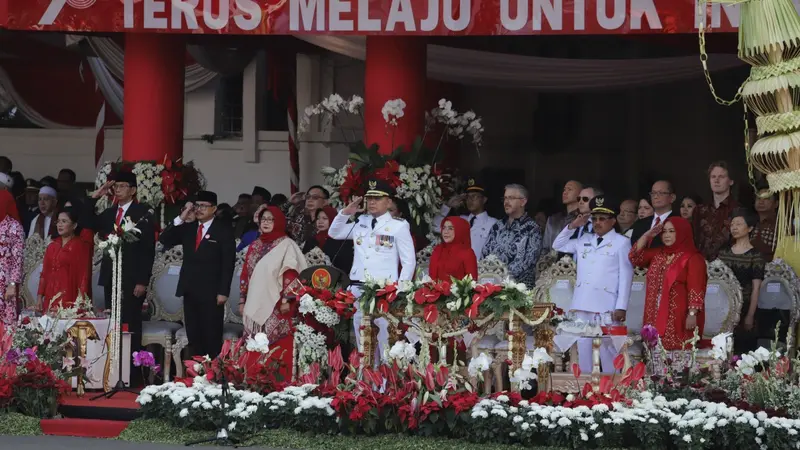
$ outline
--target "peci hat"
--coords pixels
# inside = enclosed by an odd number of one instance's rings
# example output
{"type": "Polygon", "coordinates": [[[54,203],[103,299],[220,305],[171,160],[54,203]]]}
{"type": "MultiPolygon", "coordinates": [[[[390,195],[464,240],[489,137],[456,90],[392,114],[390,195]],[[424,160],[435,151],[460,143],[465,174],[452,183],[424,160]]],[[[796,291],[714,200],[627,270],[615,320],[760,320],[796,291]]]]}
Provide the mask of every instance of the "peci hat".
{"type": "Polygon", "coordinates": [[[266,189],[260,186],[255,186],[251,195],[251,197],[257,195],[261,196],[264,200],[265,203],[268,203],[271,199],[271,193],[266,189]]]}
{"type": "Polygon", "coordinates": [[[216,193],[209,191],[198,191],[196,197],[196,202],[209,202],[213,207],[217,205],[218,198],[216,193]]]}
{"type": "Polygon", "coordinates": [[[467,182],[466,193],[475,192],[480,193],[485,195],[485,188],[483,187],[483,183],[479,182],[475,177],[468,177],[467,182]]]}
{"type": "Polygon", "coordinates": [[[128,183],[132,187],[137,187],[137,182],[136,175],[131,172],[121,172],[116,173],[113,179],[116,182],[128,183]]]}
{"type": "Polygon", "coordinates": [[[599,195],[590,200],[590,208],[592,214],[606,214],[610,215],[615,216],[619,213],[619,204],[612,199],[604,195],[599,195]]]}
{"type": "Polygon", "coordinates": [[[395,190],[387,181],[379,179],[370,179],[367,183],[367,190],[364,197],[393,197],[395,194],[395,190]]]}
{"type": "Polygon", "coordinates": [[[26,179],[26,184],[25,188],[26,190],[30,190],[37,191],[38,192],[41,187],[41,185],[38,181],[34,179],[30,178],[26,179]]]}

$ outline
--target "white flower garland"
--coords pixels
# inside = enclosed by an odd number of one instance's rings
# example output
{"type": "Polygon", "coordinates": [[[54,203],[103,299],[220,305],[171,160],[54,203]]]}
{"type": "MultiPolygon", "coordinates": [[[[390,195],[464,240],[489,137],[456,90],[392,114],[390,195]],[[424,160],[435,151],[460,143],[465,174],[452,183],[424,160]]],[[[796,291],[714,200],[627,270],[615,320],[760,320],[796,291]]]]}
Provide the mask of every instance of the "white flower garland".
{"type": "MultiPolygon", "coordinates": [[[[322,368],[327,362],[328,352],[325,335],[317,332],[311,327],[303,323],[299,323],[295,328],[294,343],[297,355],[298,365],[301,374],[307,372],[308,368],[315,362],[319,363],[322,368]]],[[[311,295],[307,294],[300,299],[298,311],[301,315],[311,314],[316,321],[325,326],[332,328],[340,323],[340,317],[336,312],[319,299],[314,299],[311,295]]]]}
{"type": "Polygon", "coordinates": [[[334,93],[318,104],[311,105],[306,107],[303,115],[298,124],[298,132],[301,133],[308,131],[313,117],[318,115],[322,115],[330,119],[341,112],[346,112],[352,114],[360,114],[365,101],[361,96],[353,95],[349,100],[345,100],[338,94],[334,93]]]}

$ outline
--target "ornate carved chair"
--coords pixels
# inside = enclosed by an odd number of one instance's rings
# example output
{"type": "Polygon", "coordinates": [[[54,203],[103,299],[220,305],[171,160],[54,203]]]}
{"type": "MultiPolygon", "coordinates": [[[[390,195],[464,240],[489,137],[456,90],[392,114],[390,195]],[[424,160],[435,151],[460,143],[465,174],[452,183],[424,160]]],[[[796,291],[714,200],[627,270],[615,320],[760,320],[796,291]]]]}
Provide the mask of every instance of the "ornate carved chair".
{"type": "MultiPolygon", "coordinates": [[[[708,279],[705,300],[705,319],[703,339],[710,339],[720,333],[733,332],[735,326],[739,323],[743,301],[741,287],[731,269],[720,260],[716,260],[707,264],[708,279]]],[[[674,369],[683,369],[688,365],[691,357],[691,351],[673,351],[669,356],[672,360],[674,369]]],[[[710,349],[699,349],[696,353],[696,369],[706,364],[716,369],[719,363],[710,356],[710,349]]],[[[653,357],[656,370],[663,366],[660,355],[656,353],[653,357]]]]}
{"type": "MultiPolygon", "coordinates": [[[[781,329],[778,340],[784,335],[784,342],[788,337],[789,342],[785,342],[793,356],[796,349],[796,340],[793,332],[788,334],[788,330],[794,331],[800,314],[800,279],[790,265],[781,259],[776,259],[766,265],[764,279],[762,283],[758,301],[759,312],[768,315],[776,314],[776,319],[781,321],[781,329]]],[[[770,340],[775,339],[774,333],[774,324],[759,324],[765,337],[770,340]]],[[[762,341],[761,345],[769,348],[769,344],[762,341]]]]}
{"type": "Polygon", "coordinates": [[[179,323],[183,318],[183,299],[175,295],[180,273],[183,255],[181,246],[177,246],[156,255],[151,278],[147,294],[147,303],[151,306],[152,314],[149,320],[142,323],[142,346],[157,344],[163,346],[164,356],[164,367],[165,381],[169,381],[174,339],[176,334],[183,326],[179,323]]]}
{"type": "Polygon", "coordinates": [[[31,307],[36,305],[39,282],[41,275],[45,250],[51,242],[49,238],[44,240],[37,235],[33,235],[25,241],[24,252],[23,269],[24,275],[21,290],[21,295],[25,307],[31,307]]]}
{"type": "Polygon", "coordinates": [[[629,298],[625,324],[627,325],[629,339],[627,346],[628,355],[632,359],[634,363],[643,361],[645,355],[643,345],[641,338],[641,332],[643,325],[644,306],[646,297],[646,280],[647,268],[643,268],[635,267],[631,293],[629,298]]]}
{"type": "Polygon", "coordinates": [[[318,247],[314,247],[312,250],[305,254],[306,262],[309,267],[321,265],[330,266],[332,265],[330,258],[318,247]]]}
{"type": "MultiPolygon", "coordinates": [[[[577,273],[577,266],[572,256],[566,255],[547,268],[544,272],[540,273],[533,290],[534,302],[541,303],[553,303],[557,307],[566,312],[571,309],[573,294],[577,273]]],[[[560,349],[554,349],[552,356],[554,360],[555,372],[565,371],[563,353],[559,353],[560,349]]]]}
{"type": "MultiPolygon", "coordinates": [[[[231,288],[225,308],[225,312],[223,330],[223,341],[228,340],[238,340],[242,335],[244,331],[242,317],[239,313],[238,305],[240,297],[240,278],[245,256],[248,248],[244,248],[236,254],[236,263],[233,276],[231,282],[231,288]]],[[[182,353],[189,343],[184,326],[175,332],[175,342],[172,348],[172,358],[176,365],[176,377],[183,377],[185,369],[182,360],[182,353]]]]}
{"type": "Polygon", "coordinates": [[[425,276],[429,274],[429,270],[430,259],[434,248],[437,243],[432,243],[427,246],[418,252],[416,256],[416,262],[417,264],[415,278],[418,280],[422,280],[425,276]]]}
{"type": "Polygon", "coordinates": [[[542,274],[550,267],[558,261],[558,254],[555,250],[551,250],[550,252],[542,254],[536,264],[535,269],[536,278],[538,279],[541,274],[542,274]]]}

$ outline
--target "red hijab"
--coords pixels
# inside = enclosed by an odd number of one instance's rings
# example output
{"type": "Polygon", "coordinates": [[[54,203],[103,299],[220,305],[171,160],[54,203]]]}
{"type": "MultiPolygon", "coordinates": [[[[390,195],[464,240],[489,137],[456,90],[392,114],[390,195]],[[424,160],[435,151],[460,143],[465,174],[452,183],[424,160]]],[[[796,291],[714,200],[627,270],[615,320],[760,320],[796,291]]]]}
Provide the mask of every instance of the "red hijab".
{"type": "MultiPolygon", "coordinates": [[[[315,219],[319,216],[320,213],[324,213],[328,218],[330,228],[330,224],[338,214],[336,209],[330,206],[326,206],[317,211],[315,219]]],[[[315,238],[317,242],[320,249],[323,249],[325,243],[329,237],[328,228],[324,231],[319,231],[315,234],[315,238]]]]}
{"type": "MultiPolygon", "coordinates": [[[[287,236],[286,229],[287,223],[286,218],[282,211],[277,206],[268,206],[262,213],[259,219],[260,220],[266,212],[270,212],[272,214],[274,221],[272,231],[265,233],[261,233],[259,237],[260,240],[265,243],[271,243],[280,238],[287,236]]],[[[260,222],[259,227],[260,229],[260,222]]]]}
{"type": "Polygon", "coordinates": [[[0,190],[0,221],[4,220],[8,216],[12,217],[19,222],[20,220],[19,214],[17,209],[15,200],[12,194],[7,190],[0,190]]]}
{"type": "Polygon", "coordinates": [[[671,223],[674,227],[676,231],[676,240],[674,244],[670,246],[664,246],[663,251],[669,254],[678,253],[691,254],[699,252],[694,242],[692,225],[685,219],[679,216],[671,216],[666,219],[664,223],[671,223]]]}
{"type": "MultiPolygon", "coordinates": [[[[430,263],[430,272],[432,278],[441,277],[439,270],[445,262],[449,261],[453,258],[460,258],[464,251],[473,252],[471,245],[470,225],[468,221],[462,218],[454,216],[448,216],[442,222],[442,227],[444,227],[445,223],[450,222],[454,228],[454,238],[452,242],[448,243],[444,241],[435,247],[431,256],[430,263]]],[[[448,282],[450,277],[447,277],[448,282]]]]}

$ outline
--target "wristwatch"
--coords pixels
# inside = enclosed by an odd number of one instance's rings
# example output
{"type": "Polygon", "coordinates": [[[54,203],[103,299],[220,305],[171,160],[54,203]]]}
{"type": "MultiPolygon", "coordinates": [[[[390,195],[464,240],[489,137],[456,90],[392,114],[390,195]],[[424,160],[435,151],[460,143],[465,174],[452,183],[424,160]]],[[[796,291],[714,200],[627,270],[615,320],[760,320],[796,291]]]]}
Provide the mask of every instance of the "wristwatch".
{"type": "Polygon", "coordinates": [[[697,312],[696,310],[689,310],[689,316],[696,316],[697,312]]]}
{"type": "Polygon", "coordinates": [[[17,283],[15,282],[10,282],[9,285],[11,287],[16,287],[17,285],[17,283]]]}

